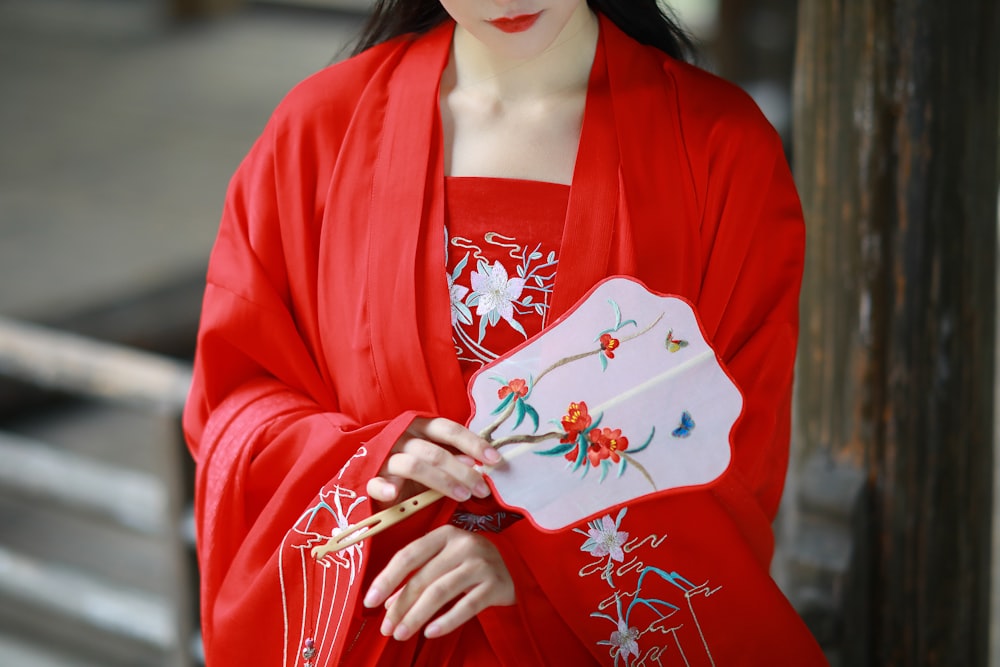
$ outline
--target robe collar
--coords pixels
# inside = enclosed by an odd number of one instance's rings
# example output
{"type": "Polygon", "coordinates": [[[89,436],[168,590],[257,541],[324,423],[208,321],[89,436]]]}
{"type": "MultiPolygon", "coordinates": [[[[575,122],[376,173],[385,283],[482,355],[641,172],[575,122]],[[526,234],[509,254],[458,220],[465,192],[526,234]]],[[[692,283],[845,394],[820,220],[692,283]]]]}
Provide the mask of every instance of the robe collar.
{"type": "MultiPolygon", "coordinates": [[[[409,409],[424,410],[463,422],[469,414],[469,401],[452,340],[449,293],[445,265],[445,214],[442,134],[439,109],[440,80],[450,54],[454,25],[450,22],[411,42],[389,78],[384,111],[374,154],[368,216],[365,266],[354,269],[367,271],[368,299],[380,302],[367,304],[376,389],[386,414],[409,409]]],[[[677,153],[661,149],[675,143],[654,114],[668,108],[656,83],[664,79],[662,61],[622,33],[613,23],[601,15],[599,42],[588,86],[583,125],[571,187],[550,314],[556,319],[601,279],[611,274],[635,274],[644,243],[630,222],[629,207],[662,213],[670,206],[672,187],[665,171],[677,153]],[[650,141],[660,149],[649,151],[650,141]]]]}

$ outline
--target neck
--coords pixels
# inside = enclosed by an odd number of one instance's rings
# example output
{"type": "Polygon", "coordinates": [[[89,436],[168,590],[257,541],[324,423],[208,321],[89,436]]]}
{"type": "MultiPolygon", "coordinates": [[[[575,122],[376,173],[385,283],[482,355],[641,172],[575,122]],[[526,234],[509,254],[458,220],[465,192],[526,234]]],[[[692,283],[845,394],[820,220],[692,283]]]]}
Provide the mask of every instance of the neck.
{"type": "Polygon", "coordinates": [[[455,88],[490,96],[502,101],[535,98],[577,89],[586,89],[597,43],[599,26],[597,18],[582,1],[564,28],[548,47],[538,54],[518,59],[493,50],[459,26],[456,29],[453,45],[454,80],[455,88]]]}

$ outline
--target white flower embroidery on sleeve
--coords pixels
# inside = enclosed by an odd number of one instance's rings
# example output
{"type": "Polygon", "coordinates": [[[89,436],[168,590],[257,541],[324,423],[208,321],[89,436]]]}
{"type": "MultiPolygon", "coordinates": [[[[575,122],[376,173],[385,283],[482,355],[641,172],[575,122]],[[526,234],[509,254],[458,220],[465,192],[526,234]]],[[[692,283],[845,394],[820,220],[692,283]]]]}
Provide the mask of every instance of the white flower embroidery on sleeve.
{"type": "Polygon", "coordinates": [[[621,656],[627,662],[630,656],[639,657],[639,647],[638,640],[640,633],[638,629],[634,627],[629,627],[626,621],[618,619],[618,631],[612,632],[609,643],[616,651],[616,665],[617,663],[617,657],[621,656]]]}
{"type": "Polygon", "coordinates": [[[624,561],[624,554],[623,547],[628,540],[629,533],[618,530],[622,518],[625,513],[623,509],[614,521],[607,514],[599,520],[591,521],[587,533],[588,538],[581,547],[581,551],[585,551],[598,558],[609,556],[611,560],[620,562],[624,561]]]}

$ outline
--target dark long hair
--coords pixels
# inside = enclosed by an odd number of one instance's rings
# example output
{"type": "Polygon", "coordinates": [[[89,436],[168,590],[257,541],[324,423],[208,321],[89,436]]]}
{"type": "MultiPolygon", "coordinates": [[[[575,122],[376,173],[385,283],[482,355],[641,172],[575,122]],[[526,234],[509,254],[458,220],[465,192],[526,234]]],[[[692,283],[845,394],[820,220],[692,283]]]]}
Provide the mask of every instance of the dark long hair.
{"type": "MultiPolygon", "coordinates": [[[[640,43],[656,47],[675,59],[686,60],[694,54],[695,48],[692,40],[680,27],[669,11],[664,11],[656,0],[588,0],[589,7],[606,16],[624,32],[640,43]]],[[[353,51],[354,55],[404,33],[423,33],[447,20],[448,15],[437,0],[376,0],[372,13],[353,51]]]]}

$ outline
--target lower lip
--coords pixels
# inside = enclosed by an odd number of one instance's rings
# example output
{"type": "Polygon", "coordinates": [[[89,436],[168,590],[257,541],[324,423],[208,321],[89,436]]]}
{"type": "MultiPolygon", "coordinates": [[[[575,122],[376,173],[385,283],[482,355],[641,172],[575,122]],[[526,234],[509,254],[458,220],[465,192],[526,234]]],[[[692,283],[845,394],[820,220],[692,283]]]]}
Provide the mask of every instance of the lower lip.
{"type": "Polygon", "coordinates": [[[518,16],[511,18],[500,18],[489,21],[490,24],[502,31],[508,33],[517,33],[526,31],[532,27],[541,15],[542,11],[534,14],[518,16]]]}

